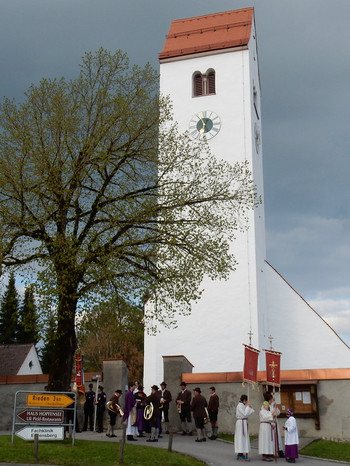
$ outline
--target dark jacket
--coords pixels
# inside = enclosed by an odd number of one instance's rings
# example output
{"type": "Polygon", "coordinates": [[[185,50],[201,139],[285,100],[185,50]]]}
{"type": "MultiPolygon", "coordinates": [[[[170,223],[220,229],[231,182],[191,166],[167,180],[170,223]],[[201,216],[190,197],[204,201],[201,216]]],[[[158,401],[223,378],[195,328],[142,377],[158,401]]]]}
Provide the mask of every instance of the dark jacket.
{"type": "Polygon", "coordinates": [[[182,411],[186,410],[190,410],[191,402],[191,393],[190,391],[186,389],[183,393],[181,390],[178,395],[176,400],[184,401],[183,402],[183,404],[181,406],[182,411]]]}
{"type": "Polygon", "coordinates": [[[203,395],[197,394],[199,395],[194,396],[191,403],[191,411],[193,411],[193,416],[196,418],[204,418],[206,417],[206,413],[205,409],[207,406],[207,402],[203,395]]]}
{"type": "Polygon", "coordinates": [[[149,405],[151,402],[153,405],[153,413],[151,419],[158,419],[160,415],[160,398],[158,393],[159,392],[151,393],[151,394],[145,398],[145,405],[149,405]]]}
{"type": "Polygon", "coordinates": [[[219,399],[218,395],[215,394],[217,393],[213,393],[210,397],[209,399],[208,408],[208,412],[218,413],[219,405],[219,399]]]}

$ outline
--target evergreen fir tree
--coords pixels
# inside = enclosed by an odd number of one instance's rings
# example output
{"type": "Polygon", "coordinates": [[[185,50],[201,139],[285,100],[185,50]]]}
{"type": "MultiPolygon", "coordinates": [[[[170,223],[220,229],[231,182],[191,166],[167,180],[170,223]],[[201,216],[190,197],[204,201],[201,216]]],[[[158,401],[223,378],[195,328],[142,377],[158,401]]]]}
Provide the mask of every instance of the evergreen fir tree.
{"type": "Polygon", "coordinates": [[[16,343],[17,339],[18,325],[18,312],[19,302],[18,295],[15,284],[15,278],[13,273],[11,273],[9,280],[8,286],[3,297],[1,301],[0,314],[0,344],[12,344],[16,343]]]}
{"type": "Polygon", "coordinates": [[[25,292],[23,304],[20,309],[19,316],[19,321],[17,339],[17,343],[32,343],[36,344],[39,339],[38,323],[38,319],[34,296],[34,291],[32,286],[28,286],[30,287],[26,287],[25,292]]]}

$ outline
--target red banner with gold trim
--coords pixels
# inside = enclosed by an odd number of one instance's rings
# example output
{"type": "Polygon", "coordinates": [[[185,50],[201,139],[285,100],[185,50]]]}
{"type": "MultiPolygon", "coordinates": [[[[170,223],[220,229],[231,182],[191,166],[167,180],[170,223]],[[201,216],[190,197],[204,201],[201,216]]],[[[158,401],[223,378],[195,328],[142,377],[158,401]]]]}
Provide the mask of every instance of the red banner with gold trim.
{"type": "Polygon", "coordinates": [[[83,371],[82,356],[80,352],[76,352],[75,357],[75,381],[78,388],[84,384],[83,375],[83,371]]]}
{"type": "Polygon", "coordinates": [[[243,374],[243,381],[248,382],[253,384],[257,384],[257,376],[258,362],[258,358],[260,351],[250,346],[244,344],[245,350],[245,354],[243,374]]]}
{"type": "Polygon", "coordinates": [[[85,401],[85,391],[84,382],[83,361],[83,356],[82,356],[80,351],[78,350],[75,354],[75,380],[73,390],[77,393],[79,401],[85,401]]]}
{"type": "Polygon", "coordinates": [[[280,367],[281,355],[282,353],[271,350],[265,349],[266,357],[266,382],[268,385],[280,387],[280,367]]]}

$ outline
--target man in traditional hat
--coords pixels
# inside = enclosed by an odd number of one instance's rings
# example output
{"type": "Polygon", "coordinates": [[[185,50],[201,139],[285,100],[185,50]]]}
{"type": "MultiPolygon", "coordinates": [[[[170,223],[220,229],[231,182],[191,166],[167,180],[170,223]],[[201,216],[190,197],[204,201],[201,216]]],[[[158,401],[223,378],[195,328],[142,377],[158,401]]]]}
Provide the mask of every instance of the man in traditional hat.
{"type": "Polygon", "coordinates": [[[158,392],[160,388],[156,385],[151,386],[151,394],[145,398],[145,402],[146,406],[152,403],[153,407],[152,414],[149,421],[151,428],[151,435],[147,442],[158,442],[159,430],[158,425],[160,414],[160,397],[158,392]]]}
{"type": "Polygon", "coordinates": [[[187,388],[187,384],[182,381],[180,385],[181,390],[178,394],[176,401],[178,407],[178,411],[180,416],[182,432],[182,435],[192,435],[192,430],[191,407],[191,392],[187,388]],[[187,422],[187,428],[185,427],[187,422]]]}
{"type": "Polygon", "coordinates": [[[114,433],[114,428],[116,423],[116,419],[118,412],[120,415],[120,405],[119,400],[122,395],[122,391],[119,389],[114,391],[114,395],[110,398],[109,403],[110,401],[110,407],[108,407],[108,403],[107,403],[109,418],[109,424],[108,424],[106,436],[111,437],[117,437],[114,433]]]}
{"type": "Polygon", "coordinates": [[[162,418],[160,419],[164,421],[164,429],[167,435],[168,433],[169,435],[169,405],[172,400],[172,396],[170,391],[166,389],[167,385],[165,381],[163,381],[160,385],[159,395],[160,395],[161,408],[161,412],[160,417],[162,418]]]}
{"type": "Polygon", "coordinates": [[[206,437],[204,429],[205,419],[207,414],[205,409],[207,406],[207,402],[204,396],[201,395],[201,389],[197,386],[193,391],[194,395],[191,404],[191,411],[193,411],[193,415],[197,432],[197,437],[196,442],[202,442],[206,441],[206,437]]]}

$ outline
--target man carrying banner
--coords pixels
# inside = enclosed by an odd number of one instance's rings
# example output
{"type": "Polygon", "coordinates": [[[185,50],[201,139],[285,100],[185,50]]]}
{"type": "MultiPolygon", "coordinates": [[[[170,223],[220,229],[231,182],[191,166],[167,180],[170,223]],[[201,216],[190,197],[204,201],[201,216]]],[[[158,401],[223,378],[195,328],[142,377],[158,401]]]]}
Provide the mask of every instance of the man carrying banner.
{"type": "Polygon", "coordinates": [[[277,419],[278,414],[279,416],[279,411],[274,399],[275,388],[280,386],[280,377],[281,355],[282,353],[275,351],[271,348],[272,349],[264,349],[266,358],[266,385],[273,387],[273,394],[266,400],[273,405],[269,409],[274,412],[274,416],[272,425],[273,427],[275,458],[277,459],[277,455],[284,458],[283,449],[281,434],[278,426],[277,419]]]}
{"type": "Polygon", "coordinates": [[[274,440],[275,448],[278,452],[278,454],[280,458],[284,458],[283,445],[281,433],[278,423],[277,417],[280,415],[280,411],[278,407],[274,397],[272,393],[266,393],[264,396],[265,401],[269,402],[270,410],[272,412],[274,412],[274,419],[273,423],[274,431],[274,440]]]}

